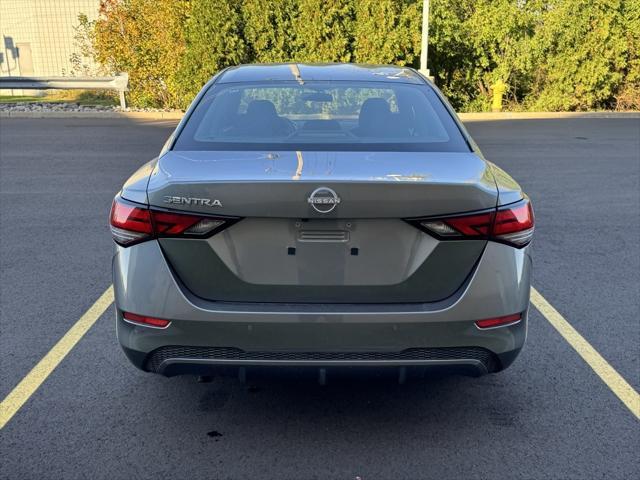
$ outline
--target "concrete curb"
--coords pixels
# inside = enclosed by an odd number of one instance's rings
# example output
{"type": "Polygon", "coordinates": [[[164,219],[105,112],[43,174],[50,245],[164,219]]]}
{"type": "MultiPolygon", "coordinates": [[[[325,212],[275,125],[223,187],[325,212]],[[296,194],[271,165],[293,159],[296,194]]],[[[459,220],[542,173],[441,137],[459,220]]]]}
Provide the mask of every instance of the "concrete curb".
{"type": "Polygon", "coordinates": [[[468,121],[512,120],[527,119],[549,119],[580,118],[640,118],[640,111],[622,112],[606,111],[600,112],[491,112],[469,113],[462,113],[458,114],[461,120],[468,121]]]}
{"type": "MultiPolygon", "coordinates": [[[[593,118],[640,118],[640,112],[499,112],[463,113],[458,115],[462,121],[496,121],[505,120],[538,119],[593,118]]],[[[0,112],[0,118],[97,118],[126,118],[134,120],[180,120],[185,112],[178,111],[156,112],[117,112],[113,111],[77,112],[68,111],[53,112],[49,111],[35,112],[0,112]]]]}

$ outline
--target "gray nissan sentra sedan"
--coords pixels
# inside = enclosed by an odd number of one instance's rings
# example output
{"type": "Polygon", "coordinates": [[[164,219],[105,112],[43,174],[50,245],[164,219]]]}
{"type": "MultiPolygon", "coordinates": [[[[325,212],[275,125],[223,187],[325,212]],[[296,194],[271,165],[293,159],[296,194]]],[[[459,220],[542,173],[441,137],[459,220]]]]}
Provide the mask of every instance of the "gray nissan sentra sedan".
{"type": "Polygon", "coordinates": [[[237,370],[242,377],[250,366],[307,366],[323,376],[334,367],[388,367],[402,378],[417,369],[444,368],[475,375],[500,371],[514,362],[526,339],[531,267],[528,249],[535,226],[530,200],[508,174],[485,159],[438,89],[418,72],[408,68],[343,64],[321,65],[283,64],[242,66],[223,70],[202,89],[157,158],[144,165],[127,181],[114,200],[109,221],[116,247],[113,265],[118,338],[129,360],[143,370],[167,375],[237,370]]]}

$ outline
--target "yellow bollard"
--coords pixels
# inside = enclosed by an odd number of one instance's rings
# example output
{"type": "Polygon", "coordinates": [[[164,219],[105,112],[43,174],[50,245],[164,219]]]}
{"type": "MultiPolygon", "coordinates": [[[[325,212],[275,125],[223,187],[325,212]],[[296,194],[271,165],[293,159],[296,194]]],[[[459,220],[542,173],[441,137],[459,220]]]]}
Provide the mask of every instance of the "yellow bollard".
{"type": "Polygon", "coordinates": [[[492,100],[492,112],[498,112],[502,111],[502,102],[504,93],[506,92],[507,86],[502,80],[497,80],[492,86],[493,97],[492,100]]]}

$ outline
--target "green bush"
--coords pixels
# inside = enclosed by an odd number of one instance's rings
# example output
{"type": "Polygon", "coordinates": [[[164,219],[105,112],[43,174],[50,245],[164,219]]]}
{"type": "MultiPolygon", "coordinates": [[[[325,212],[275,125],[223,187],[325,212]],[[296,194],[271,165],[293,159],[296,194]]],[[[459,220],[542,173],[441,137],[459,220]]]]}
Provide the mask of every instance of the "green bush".
{"type": "Polygon", "coordinates": [[[640,1],[636,0],[623,0],[621,5],[622,17],[624,24],[624,33],[628,57],[623,73],[622,85],[616,94],[616,108],[621,109],[631,109],[640,110],[640,1]]]}
{"type": "Polygon", "coordinates": [[[302,62],[348,62],[353,61],[353,51],[354,0],[296,0],[299,18],[292,24],[292,31],[294,32],[297,58],[294,60],[302,62]]]}
{"type": "MultiPolygon", "coordinates": [[[[81,23],[77,40],[83,46],[81,56],[74,59],[78,71],[85,66],[84,56],[92,55],[109,74],[124,71],[130,74],[130,105],[137,106],[185,107],[205,82],[224,67],[249,62],[348,62],[392,64],[419,67],[422,0],[102,0],[98,21],[81,23]]],[[[437,83],[455,107],[463,111],[490,110],[493,84],[499,81],[507,85],[505,107],[515,110],[581,110],[611,108],[640,108],[640,0],[431,0],[429,51],[429,67],[437,83]]]]}
{"type": "Polygon", "coordinates": [[[182,106],[186,106],[208,80],[217,72],[226,67],[249,61],[248,50],[242,29],[243,25],[239,2],[235,0],[191,0],[191,9],[185,24],[185,50],[177,76],[182,106]]]}
{"type": "Polygon", "coordinates": [[[354,41],[353,47],[355,60],[359,63],[382,64],[415,65],[419,64],[421,31],[421,13],[422,3],[409,0],[360,0],[355,2],[355,21],[353,29],[354,41]]]}
{"type": "Polygon", "coordinates": [[[128,72],[130,84],[129,102],[134,106],[156,106],[175,107],[180,105],[179,91],[180,87],[175,75],[184,56],[184,25],[189,4],[188,0],[102,0],[99,18],[94,27],[93,38],[96,60],[112,73],[128,72]]]}
{"type": "Polygon", "coordinates": [[[533,109],[557,111],[574,110],[584,110],[613,107],[615,94],[623,82],[624,72],[629,56],[625,35],[621,1],[617,0],[555,0],[550,2],[543,22],[539,25],[532,45],[537,56],[537,74],[533,79],[531,103],[533,109]]]}
{"type": "Polygon", "coordinates": [[[278,1],[266,0],[245,0],[242,4],[242,13],[244,24],[244,36],[250,51],[251,61],[258,63],[288,62],[296,60],[298,53],[296,34],[294,27],[300,20],[297,0],[282,0],[278,1]]]}

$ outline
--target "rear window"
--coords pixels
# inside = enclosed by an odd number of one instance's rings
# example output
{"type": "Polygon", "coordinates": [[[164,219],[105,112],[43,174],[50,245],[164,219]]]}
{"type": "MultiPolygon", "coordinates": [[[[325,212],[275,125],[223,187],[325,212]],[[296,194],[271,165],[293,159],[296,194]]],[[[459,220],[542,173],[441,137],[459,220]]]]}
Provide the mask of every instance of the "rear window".
{"type": "Polygon", "coordinates": [[[174,150],[291,150],[342,151],[422,151],[467,152],[469,148],[456,124],[432,88],[426,85],[398,84],[375,82],[287,82],[278,83],[214,84],[202,98],[181,132],[174,146],[174,150]]]}

